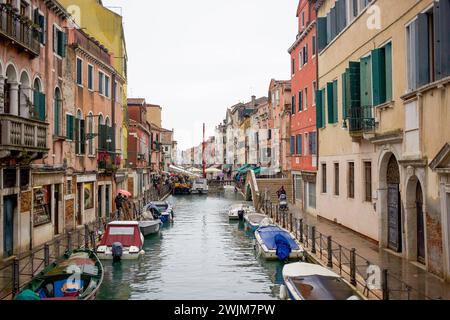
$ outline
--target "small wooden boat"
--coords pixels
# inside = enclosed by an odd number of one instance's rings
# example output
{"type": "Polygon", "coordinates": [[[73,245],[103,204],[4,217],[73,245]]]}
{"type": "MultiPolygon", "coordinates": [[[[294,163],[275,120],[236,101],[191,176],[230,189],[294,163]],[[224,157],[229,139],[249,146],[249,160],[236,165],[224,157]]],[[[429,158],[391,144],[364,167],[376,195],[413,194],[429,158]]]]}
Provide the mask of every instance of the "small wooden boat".
{"type": "Polygon", "coordinates": [[[155,234],[159,232],[161,228],[162,222],[158,217],[159,212],[156,208],[152,207],[149,207],[148,210],[143,213],[140,218],[139,223],[139,227],[144,237],[154,234],[155,234]]]}
{"type": "Polygon", "coordinates": [[[94,300],[103,280],[104,274],[103,266],[98,257],[92,250],[84,249],[80,249],[67,252],[55,262],[48,266],[44,270],[31,280],[16,297],[16,300],[94,300]]]}
{"type": "Polygon", "coordinates": [[[116,221],[108,224],[105,232],[96,251],[98,257],[102,260],[112,260],[116,261],[123,260],[130,260],[137,259],[145,254],[145,251],[143,250],[144,238],[139,228],[139,223],[135,221],[116,221]]]}
{"type": "Polygon", "coordinates": [[[229,220],[244,220],[245,213],[246,214],[256,212],[255,208],[254,207],[247,204],[236,204],[238,205],[231,206],[228,211],[229,220]]]}
{"type": "Polygon", "coordinates": [[[284,284],[281,288],[280,293],[280,299],[285,300],[289,299],[292,300],[365,300],[366,298],[361,295],[354,286],[353,286],[340,276],[327,268],[319,265],[306,263],[293,263],[284,266],[283,271],[283,278],[284,284]]]}
{"type": "Polygon", "coordinates": [[[304,259],[304,250],[294,236],[287,230],[275,225],[270,225],[268,226],[260,226],[255,232],[256,244],[256,248],[259,255],[268,260],[274,260],[278,259],[282,261],[285,261],[289,259],[304,259]]]}

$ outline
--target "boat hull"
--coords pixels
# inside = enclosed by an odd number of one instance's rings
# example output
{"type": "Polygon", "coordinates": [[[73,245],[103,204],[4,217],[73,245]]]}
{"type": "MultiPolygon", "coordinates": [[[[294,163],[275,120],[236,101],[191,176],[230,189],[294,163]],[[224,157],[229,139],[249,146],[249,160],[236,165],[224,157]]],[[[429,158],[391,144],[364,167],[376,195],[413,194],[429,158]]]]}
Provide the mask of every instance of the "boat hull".
{"type": "Polygon", "coordinates": [[[146,236],[158,233],[160,230],[162,221],[158,219],[159,220],[147,221],[143,221],[139,222],[139,226],[141,231],[144,236],[146,236]]]}
{"type": "MultiPolygon", "coordinates": [[[[124,250],[121,260],[136,260],[142,257],[145,253],[145,252],[146,251],[142,250],[138,253],[134,253],[130,254],[128,251],[128,248],[124,248],[124,250]]],[[[97,252],[97,256],[98,256],[100,260],[113,260],[113,256],[111,250],[110,252],[110,248],[108,248],[108,251],[104,253],[97,252]]]]}

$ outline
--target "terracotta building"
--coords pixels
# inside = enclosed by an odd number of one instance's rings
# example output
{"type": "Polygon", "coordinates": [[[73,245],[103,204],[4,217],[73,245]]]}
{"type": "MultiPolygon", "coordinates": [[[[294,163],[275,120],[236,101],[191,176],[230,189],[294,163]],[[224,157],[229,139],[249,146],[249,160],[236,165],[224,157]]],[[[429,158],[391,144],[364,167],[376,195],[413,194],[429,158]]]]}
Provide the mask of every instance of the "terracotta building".
{"type": "Polygon", "coordinates": [[[317,68],[316,27],[316,13],[312,2],[308,0],[300,0],[297,8],[298,28],[298,33],[295,41],[288,51],[291,56],[291,88],[292,98],[290,137],[291,141],[291,164],[295,198],[295,202],[300,205],[305,210],[314,213],[316,206],[316,187],[317,153],[316,112],[315,93],[317,85],[317,68]]]}

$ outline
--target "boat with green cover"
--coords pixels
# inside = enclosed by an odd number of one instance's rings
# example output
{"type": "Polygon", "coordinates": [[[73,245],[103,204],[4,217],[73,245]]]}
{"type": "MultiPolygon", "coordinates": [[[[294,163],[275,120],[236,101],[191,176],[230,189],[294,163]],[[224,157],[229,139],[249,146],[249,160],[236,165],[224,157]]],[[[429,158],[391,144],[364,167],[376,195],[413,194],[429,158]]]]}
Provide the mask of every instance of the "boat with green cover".
{"type": "Polygon", "coordinates": [[[30,281],[15,298],[17,300],[94,300],[103,280],[104,274],[103,266],[94,251],[86,249],[76,249],[78,250],[68,251],[61,257],[47,267],[30,281]]]}

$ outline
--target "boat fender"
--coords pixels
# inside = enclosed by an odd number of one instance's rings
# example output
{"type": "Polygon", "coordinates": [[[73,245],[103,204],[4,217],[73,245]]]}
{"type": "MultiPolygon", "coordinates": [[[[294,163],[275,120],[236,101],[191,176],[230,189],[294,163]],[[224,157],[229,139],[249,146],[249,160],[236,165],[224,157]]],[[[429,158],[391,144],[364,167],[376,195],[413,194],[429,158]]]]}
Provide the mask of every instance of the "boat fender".
{"type": "Polygon", "coordinates": [[[122,243],[118,242],[116,242],[112,244],[112,251],[113,261],[120,261],[122,257],[123,253],[123,247],[122,243]]]}
{"type": "Polygon", "coordinates": [[[281,285],[280,288],[280,299],[283,300],[288,300],[288,294],[287,289],[285,285],[281,285]]]}

